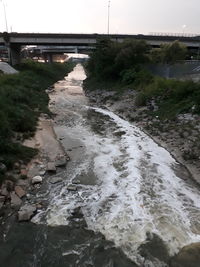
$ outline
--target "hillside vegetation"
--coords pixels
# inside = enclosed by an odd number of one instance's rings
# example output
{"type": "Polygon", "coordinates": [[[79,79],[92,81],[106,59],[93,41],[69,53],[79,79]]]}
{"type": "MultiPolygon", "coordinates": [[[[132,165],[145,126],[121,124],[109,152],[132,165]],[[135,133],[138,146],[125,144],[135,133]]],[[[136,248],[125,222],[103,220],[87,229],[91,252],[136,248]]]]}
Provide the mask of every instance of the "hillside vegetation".
{"type": "Polygon", "coordinates": [[[42,113],[49,113],[48,108],[48,103],[49,99],[45,91],[47,88],[58,80],[63,78],[71,69],[71,64],[45,64],[32,62],[30,61],[18,66],[19,74],[8,75],[2,74],[0,76],[0,162],[6,165],[7,169],[11,169],[16,161],[22,160],[25,162],[29,161],[37,152],[36,150],[22,146],[21,143],[24,139],[33,135],[37,125],[38,116],[42,113]]]}

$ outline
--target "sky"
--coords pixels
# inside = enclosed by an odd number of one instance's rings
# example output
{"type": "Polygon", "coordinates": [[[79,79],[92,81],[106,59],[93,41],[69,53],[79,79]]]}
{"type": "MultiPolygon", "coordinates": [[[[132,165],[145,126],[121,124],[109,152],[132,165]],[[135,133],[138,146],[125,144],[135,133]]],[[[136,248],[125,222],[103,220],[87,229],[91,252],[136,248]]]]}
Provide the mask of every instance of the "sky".
{"type": "MultiPolygon", "coordinates": [[[[5,14],[7,18],[8,31],[19,32],[69,33],[107,33],[108,23],[108,0],[19,0],[0,0],[0,32],[6,31],[5,14]]],[[[134,34],[165,33],[187,33],[200,34],[200,0],[110,0],[110,18],[109,22],[110,28],[110,33],[118,34],[122,33],[127,34],[134,34]]]]}

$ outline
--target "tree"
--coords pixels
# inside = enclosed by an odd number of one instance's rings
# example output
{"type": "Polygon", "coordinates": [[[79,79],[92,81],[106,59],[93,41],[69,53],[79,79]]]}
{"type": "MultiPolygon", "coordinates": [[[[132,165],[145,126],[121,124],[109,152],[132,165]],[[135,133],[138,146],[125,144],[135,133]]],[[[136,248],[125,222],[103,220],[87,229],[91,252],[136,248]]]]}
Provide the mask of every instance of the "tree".
{"type": "Polygon", "coordinates": [[[138,66],[147,62],[148,62],[149,58],[148,58],[147,54],[149,51],[149,47],[145,41],[141,40],[125,40],[121,45],[119,53],[116,56],[115,62],[118,68],[122,70],[127,69],[133,68],[137,68],[138,66]]]}
{"type": "Polygon", "coordinates": [[[97,43],[95,52],[91,56],[87,66],[88,74],[98,79],[117,79],[121,78],[120,73],[125,70],[131,69],[135,69],[137,72],[140,68],[140,65],[148,61],[147,51],[149,51],[149,47],[145,41],[137,40],[126,40],[122,43],[115,42],[107,38],[99,39],[97,43]]]}
{"type": "Polygon", "coordinates": [[[161,63],[174,64],[176,61],[185,59],[187,54],[187,50],[186,46],[182,44],[178,41],[175,41],[169,44],[162,44],[160,48],[156,49],[153,49],[151,53],[152,61],[156,63],[161,63]]]}

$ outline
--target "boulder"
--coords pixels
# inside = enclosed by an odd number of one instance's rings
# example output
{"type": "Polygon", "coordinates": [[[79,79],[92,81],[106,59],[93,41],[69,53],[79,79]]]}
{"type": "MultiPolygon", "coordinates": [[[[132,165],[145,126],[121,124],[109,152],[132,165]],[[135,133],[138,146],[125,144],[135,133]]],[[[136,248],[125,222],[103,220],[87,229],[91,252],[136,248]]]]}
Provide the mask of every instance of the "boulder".
{"type": "Polygon", "coordinates": [[[24,204],[26,205],[22,206],[18,212],[18,219],[20,222],[23,221],[29,221],[35,213],[37,209],[35,205],[24,204]]]}
{"type": "Polygon", "coordinates": [[[64,180],[60,177],[52,177],[50,181],[51,184],[55,184],[63,181],[64,180]]]}
{"type": "Polygon", "coordinates": [[[19,198],[21,198],[26,195],[26,193],[23,189],[22,187],[17,185],[16,187],[15,185],[15,192],[19,198]]]}
{"type": "Polygon", "coordinates": [[[10,194],[11,200],[11,207],[16,208],[20,208],[18,207],[22,204],[22,200],[17,196],[15,192],[13,192],[10,194]]]}
{"type": "Polygon", "coordinates": [[[77,186],[72,184],[71,184],[67,186],[67,190],[72,191],[77,191],[77,186]]]}
{"type": "Polygon", "coordinates": [[[200,265],[200,242],[196,243],[193,243],[182,248],[177,255],[172,258],[170,266],[173,267],[199,267],[200,265]]]}
{"type": "Polygon", "coordinates": [[[47,165],[47,171],[50,172],[56,172],[56,167],[54,162],[49,162],[47,165]]]}
{"type": "Polygon", "coordinates": [[[65,156],[60,156],[62,157],[57,158],[55,164],[56,167],[62,167],[66,165],[67,163],[65,156]]]}
{"type": "Polygon", "coordinates": [[[34,176],[32,179],[32,184],[35,184],[42,183],[43,179],[42,177],[38,175],[39,176],[34,176]]]}

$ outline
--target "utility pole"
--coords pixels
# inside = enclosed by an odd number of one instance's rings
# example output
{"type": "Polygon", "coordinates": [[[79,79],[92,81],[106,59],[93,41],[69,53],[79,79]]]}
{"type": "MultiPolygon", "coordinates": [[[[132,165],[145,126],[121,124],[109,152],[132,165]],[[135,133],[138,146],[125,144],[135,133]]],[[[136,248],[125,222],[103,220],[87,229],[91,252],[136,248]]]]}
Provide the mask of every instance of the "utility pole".
{"type": "Polygon", "coordinates": [[[108,27],[107,32],[109,36],[110,30],[110,6],[111,0],[108,0],[108,27]]]}
{"type": "Polygon", "coordinates": [[[4,0],[0,0],[2,3],[4,11],[4,15],[6,28],[6,32],[8,32],[8,27],[7,18],[5,5],[3,1],[4,0]]]}

